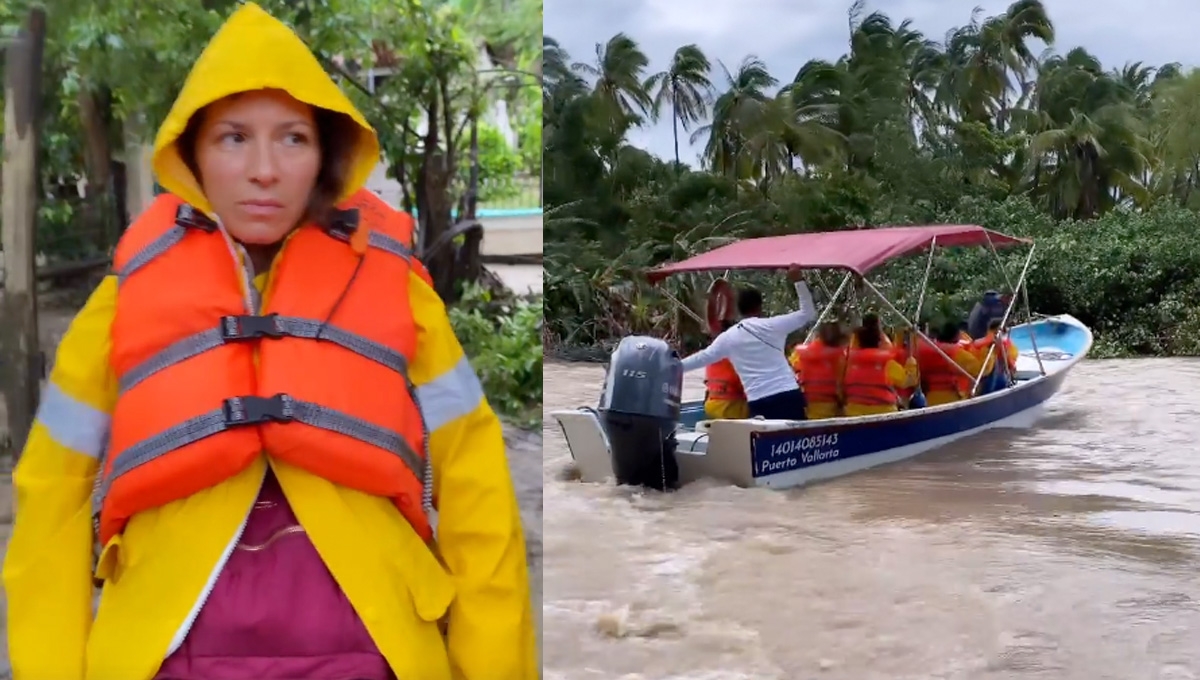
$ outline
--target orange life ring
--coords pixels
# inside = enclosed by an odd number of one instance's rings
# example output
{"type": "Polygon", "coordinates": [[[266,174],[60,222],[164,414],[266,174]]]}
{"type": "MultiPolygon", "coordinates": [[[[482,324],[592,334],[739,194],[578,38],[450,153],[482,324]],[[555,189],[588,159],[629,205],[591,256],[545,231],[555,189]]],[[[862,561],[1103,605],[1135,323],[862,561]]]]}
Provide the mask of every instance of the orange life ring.
{"type": "Polygon", "coordinates": [[[706,314],[709,331],[714,337],[724,331],[721,322],[729,317],[735,303],[734,289],[726,279],[717,279],[709,286],[708,293],[706,314]]]}

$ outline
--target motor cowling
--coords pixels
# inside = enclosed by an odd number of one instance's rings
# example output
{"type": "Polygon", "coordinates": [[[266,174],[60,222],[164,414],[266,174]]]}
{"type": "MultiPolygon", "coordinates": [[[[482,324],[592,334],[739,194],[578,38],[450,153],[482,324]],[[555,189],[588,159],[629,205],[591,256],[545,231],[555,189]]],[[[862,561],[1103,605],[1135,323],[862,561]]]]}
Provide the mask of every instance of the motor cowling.
{"type": "Polygon", "coordinates": [[[623,339],[612,354],[598,411],[609,442],[612,467],[618,484],[643,486],[661,490],[677,488],[679,475],[676,453],[675,431],[680,417],[683,372],[681,358],[665,341],[646,336],[631,336],[623,339]]]}

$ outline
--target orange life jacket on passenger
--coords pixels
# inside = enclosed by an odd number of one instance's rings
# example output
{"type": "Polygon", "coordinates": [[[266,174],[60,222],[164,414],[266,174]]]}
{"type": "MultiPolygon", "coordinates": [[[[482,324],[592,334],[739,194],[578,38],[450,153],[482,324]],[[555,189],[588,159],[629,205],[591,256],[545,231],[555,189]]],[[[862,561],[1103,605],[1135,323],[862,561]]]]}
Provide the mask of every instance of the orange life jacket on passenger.
{"type": "Polygon", "coordinates": [[[890,349],[866,349],[854,348],[849,350],[843,384],[846,405],[897,405],[897,394],[889,382],[886,369],[887,363],[895,360],[895,352],[890,349]]]}
{"type": "Polygon", "coordinates": [[[790,364],[797,381],[798,385],[803,384],[803,363],[801,353],[807,345],[803,343],[797,343],[794,347],[788,358],[790,364]]]}
{"type": "MultiPolygon", "coordinates": [[[[1011,372],[1016,370],[1016,362],[1012,357],[1012,341],[1007,337],[1001,337],[1000,346],[996,349],[991,351],[994,360],[1002,357],[1011,372]]],[[[977,354],[982,362],[987,356],[990,347],[995,341],[995,333],[989,332],[983,338],[973,341],[972,348],[977,354]]]]}
{"type": "Polygon", "coordinates": [[[130,517],[216,485],[249,467],[263,452],[340,485],[392,499],[420,537],[433,538],[428,513],[433,504],[423,419],[408,372],[418,339],[409,299],[409,274],[413,269],[412,218],[361,192],[342,204],[330,230],[304,225],[285,242],[278,260],[267,309],[259,317],[250,306],[258,305],[222,231],[205,215],[171,194],[161,194],[122,236],[113,259],[119,282],[110,361],[121,386],[96,492],[96,533],[101,546],[122,531],[130,517]]]}
{"type": "MultiPolygon", "coordinates": [[[[965,395],[970,386],[967,382],[967,378],[956,364],[940,354],[928,341],[922,340],[917,349],[917,360],[925,392],[953,392],[961,396],[965,395]]],[[[959,342],[953,343],[936,342],[936,346],[949,357],[954,357],[956,352],[965,349],[959,342]]]]}
{"type": "Polygon", "coordinates": [[[841,359],[846,356],[847,349],[843,347],[829,347],[819,340],[815,340],[810,343],[797,347],[797,351],[803,371],[801,378],[801,385],[806,398],[810,402],[836,403],[840,401],[839,390],[841,359]]]}
{"type": "MultiPolygon", "coordinates": [[[[360,219],[373,223],[377,221],[384,223],[400,221],[396,226],[403,232],[408,234],[408,241],[402,243],[412,254],[417,251],[415,239],[416,224],[408,213],[398,211],[371,190],[362,188],[349,198],[344,206],[338,206],[343,209],[354,208],[360,210],[360,219]],[[367,213],[363,217],[361,213],[367,213]]],[[[431,287],[434,287],[431,275],[423,263],[414,254],[408,258],[409,269],[431,287]]]]}
{"type": "Polygon", "coordinates": [[[746,399],[742,384],[731,362],[727,358],[706,367],[705,382],[707,393],[706,398],[721,401],[737,401],[746,399]]]}
{"type": "MultiPolygon", "coordinates": [[[[901,338],[893,343],[895,359],[902,366],[906,364],[910,354],[907,345],[901,338]]],[[[902,404],[907,404],[911,398],[915,391],[915,385],[914,387],[896,388],[897,394],[902,404]]]]}

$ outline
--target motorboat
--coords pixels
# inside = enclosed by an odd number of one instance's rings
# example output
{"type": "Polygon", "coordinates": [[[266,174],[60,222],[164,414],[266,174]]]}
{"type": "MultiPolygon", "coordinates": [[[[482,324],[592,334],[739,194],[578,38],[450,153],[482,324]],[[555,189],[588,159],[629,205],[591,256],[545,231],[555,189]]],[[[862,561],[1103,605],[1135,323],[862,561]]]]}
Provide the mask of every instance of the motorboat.
{"type": "Polygon", "coordinates": [[[560,425],[583,482],[636,484],[656,488],[672,488],[703,478],[715,478],[743,487],[788,488],[910,458],[993,428],[1033,428],[1049,400],[1060,391],[1070,370],[1088,355],[1094,341],[1091,330],[1071,315],[1037,316],[1029,309],[1024,282],[1034,255],[1033,243],[973,225],[934,225],[797,234],[743,240],[648,272],[652,282],[673,275],[746,270],[783,270],[797,265],[807,270],[843,272],[842,285],[827,299],[819,323],[853,282],[873,293],[892,314],[905,320],[917,342],[933,342],[893,305],[865,275],[891,260],[929,252],[917,315],[924,299],[933,257],[939,248],[1029,246],[1029,252],[1006,307],[1000,328],[1020,353],[1005,388],[978,394],[984,375],[971,376],[975,396],[952,403],[873,415],[812,420],[706,419],[702,401],[682,402],[682,359],[665,341],[643,336],[625,337],[612,355],[598,408],[589,406],[551,412],[560,425]],[[1010,326],[1017,301],[1024,300],[1027,321],[1010,326]]]}

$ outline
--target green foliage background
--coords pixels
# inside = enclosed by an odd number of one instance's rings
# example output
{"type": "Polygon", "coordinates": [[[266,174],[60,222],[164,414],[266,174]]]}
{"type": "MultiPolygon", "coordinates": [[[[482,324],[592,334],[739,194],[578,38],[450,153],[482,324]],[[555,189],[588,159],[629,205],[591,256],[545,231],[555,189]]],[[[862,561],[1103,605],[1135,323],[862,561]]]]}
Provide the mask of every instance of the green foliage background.
{"type": "MultiPolygon", "coordinates": [[[[690,256],[735,239],[784,233],[906,224],[971,223],[1036,240],[1037,253],[1026,283],[1035,312],[1073,314],[1097,331],[1096,356],[1200,354],[1200,250],[1196,249],[1200,142],[1200,75],[1177,64],[1105,67],[1083,47],[1059,49],[1052,20],[1039,0],[1019,0],[998,16],[973,18],[941,42],[930,40],[911,23],[851,6],[850,50],[836,62],[797,59],[796,78],[782,83],[752,54],[734,68],[709,61],[700,45],[683,45],[661,72],[652,72],[635,39],[622,33],[598,44],[594,61],[576,62],[550,37],[546,37],[543,106],[546,219],[546,341],[550,349],[573,356],[597,356],[629,332],[656,335],[693,348],[705,340],[697,321],[668,301],[667,292],[700,313],[710,276],[674,277],[658,288],[644,284],[645,268],[690,256]],[[658,158],[625,143],[627,132],[660,119],[670,120],[677,139],[693,141],[701,150],[700,168],[658,158]]],[[[964,315],[983,290],[1006,286],[992,250],[943,252],[935,261],[926,308],[938,316],[964,315]]],[[[888,266],[874,275],[904,311],[913,312],[926,262],[917,258],[888,266]]],[[[1000,262],[1015,282],[1025,252],[1000,252],[1000,262]]],[[[794,303],[778,284],[770,300],[780,308],[794,303]]],[[[771,285],[783,276],[753,275],[736,280],[771,285]]]]}
{"type": "MultiPolygon", "coordinates": [[[[411,187],[429,155],[447,151],[429,148],[418,135],[431,105],[458,128],[453,147],[459,159],[450,182],[424,184],[432,202],[444,208],[442,224],[424,224],[426,210],[421,209],[425,242],[433,242],[451,218],[449,212],[468,184],[469,133],[465,121],[479,118],[481,110],[504,102],[518,136],[514,150],[494,126],[479,124],[480,203],[514,197],[518,190],[512,178],[519,171],[536,176],[541,170],[541,101],[537,96],[541,57],[541,0],[256,0],[265,10],[294,28],[361,109],[378,132],[390,176],[406,172],[411,187]],[[364,88],[366,72],[390,52],[403,57],[372,95],[364,88]],[[486,49],[496,68],[481,71],[479,54],[486,49]]],[[[32,4],[46,8],[47,32],[43,69],[43,115],[39,170],[43,194],[37,236],[39,250],[52,263],[104,260],[122,230],[124,218],[111,208],[112,188],[79,196],[79,182],[94,179],[96,167],[125,163],[129,154],[152,140],[193,63],[216,30],[241,3],[236,0],[104,0],[16,0],[0,3],[0,44],[14,36],[32,4]],[[98,125],[88,130],[84,109],[90,105],[101,110],[98,125]],[[89,162],[88,147],[106,149],[107,157],[89,162]]],[[[541,336],[532,319],[541,304],[517,299],[484,305],[478,293],[450,311],[497,411],[528,421],[532,403],[541,401],[541,336]],[[492,327],[488,333],[481,332],[483,316],[492,327]]],[[[439,144],[449,146],[444,130],[439,144]]]]}
{"type": "Polygon", "coordinates": [[[468,357],[479,376],[493,409],[524,427],[541,423],[543,390],[542,302],[540,297],[498,297],[482,287],[474,286],[467,290],[459,304],[449,310],[451,321],[468,357]]]}

